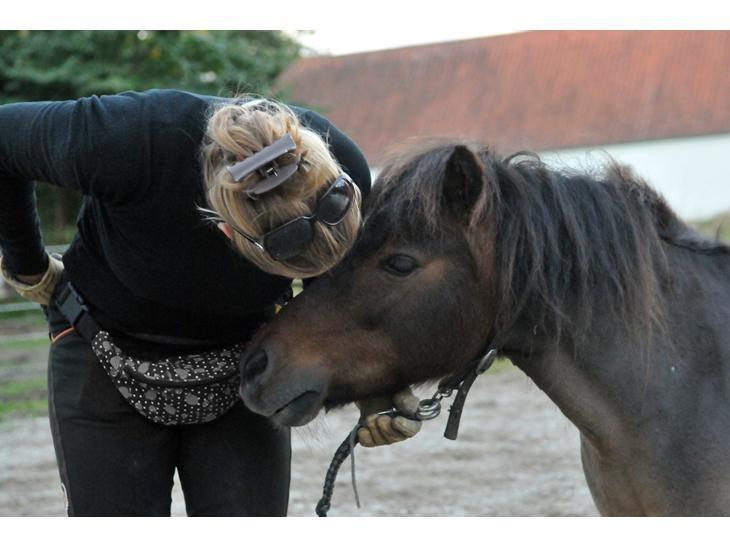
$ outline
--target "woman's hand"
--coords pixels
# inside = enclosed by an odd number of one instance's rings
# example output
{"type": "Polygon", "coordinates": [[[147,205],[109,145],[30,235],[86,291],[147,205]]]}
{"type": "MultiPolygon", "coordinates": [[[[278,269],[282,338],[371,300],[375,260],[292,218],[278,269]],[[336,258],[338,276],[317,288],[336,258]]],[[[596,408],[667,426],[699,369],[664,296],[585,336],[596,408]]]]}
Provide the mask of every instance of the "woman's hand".
{"type": "Polygon", "coordinates": [[[6,283],[12,287],[23,297],[34,302],[44,305],[48,305],[54,289],[60,279],[64,269],[62,261],[58,258],[54,256],[48,256],[48,267],[44,273],[35,275],[12,275],[7,271],[2,263],[2,258],[0,258],[0,269],[2,276],[6,283]]]}
{"type": "Polygon", "coordinates": [[[361,420],[365,425],[357,431],[359,443],[365,447],[371,447],[390,444],[411,438],[420,431],[422,421],[406,418],[415,416],[419,401],[410,389],[406,388],[394,395],[392,399],[388,398],[380,398],[355,402],[361,412],[361,420]],[[378,412],[391,410],[394,406],[400,414],[393,417],[386,415],[377,415],[378,412]]]}

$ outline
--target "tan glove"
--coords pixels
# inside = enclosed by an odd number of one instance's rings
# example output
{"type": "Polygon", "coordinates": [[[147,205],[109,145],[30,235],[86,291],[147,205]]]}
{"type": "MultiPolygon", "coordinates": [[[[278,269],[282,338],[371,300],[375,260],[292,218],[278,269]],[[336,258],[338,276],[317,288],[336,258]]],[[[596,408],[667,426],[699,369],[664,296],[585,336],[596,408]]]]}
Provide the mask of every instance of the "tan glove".
{"type": "Polygon", "coordinates": [[[371,447],[395,443],[412,437],[420,431],[422,421],[405,418],[408,416],[414,416],[418,407],[419,399],[407,388],[394,395],[392,399],[388,398],[381,398],[356,402],[361,412],[361,418],[366,424],[356,432],[360,443],[365,447],[371,447]],[[394,417],[386,415],[377,415],[378,412],[391,409],[394,407],[406,416],[398,415],[394,417]]]}
{"type": "Polygon", "coordinates": [[[12,276],[5,268],[2,257],[0,257],[0,271],[5,282],[12,287],[23,297],[34,302],[44,305],[48,305],[54,289],[60,279],[64,269],[62,261],[58,258],[50,255],[47,269],[40,281],[35,284],[30,284],[24,283],[12,276]]]}

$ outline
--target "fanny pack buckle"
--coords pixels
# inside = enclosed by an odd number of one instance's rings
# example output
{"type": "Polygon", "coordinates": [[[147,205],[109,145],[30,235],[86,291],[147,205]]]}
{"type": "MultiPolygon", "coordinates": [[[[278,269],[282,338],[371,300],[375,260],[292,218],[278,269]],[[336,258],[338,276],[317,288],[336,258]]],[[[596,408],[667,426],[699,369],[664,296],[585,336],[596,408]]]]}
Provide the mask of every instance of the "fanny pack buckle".
{"type": "Polygon", "coordinates": [[[55,302],[62,315],[70,322],[88,343],[92,341],[101,328],[92,316],[89,309],[81,296],[71,283],[67,282],[59,294],[55,302]]]}
{"type": "Polygon", "coordinates": [[[88,308],[85,304],[82,298],[70,282],[65,285],[56,301],[59,309],[66,318],[73,326],[77,326],[82,315],[89,312],[88,308]]]}

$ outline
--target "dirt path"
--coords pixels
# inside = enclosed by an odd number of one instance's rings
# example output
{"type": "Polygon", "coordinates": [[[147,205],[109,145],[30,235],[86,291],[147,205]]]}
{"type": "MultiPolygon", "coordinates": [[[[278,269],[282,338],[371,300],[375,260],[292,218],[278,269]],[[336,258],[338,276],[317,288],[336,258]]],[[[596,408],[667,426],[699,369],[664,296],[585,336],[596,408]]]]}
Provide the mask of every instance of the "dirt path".
{"type": "MultiPolygon", "coordinates": [[[[331,516],[464,516],[597,515],[585,484],[580,465],[577,431],[547,398],[518,370],[513,369],[484,377],[477,381],[467,402],[458,441],[452,442],[442,438],[445,416],[425,425],[422,433],[409,442],[378,449],[357,449],[358,484],[363,508],[357,510],[349,484],[349,460],[344,464],[336,486],[331,516]]],[[[40,418],[0,422],[0,516],[52,516],[64,513],[47,420],[40,418]]],[[[320,495],[323,477],[333,451],[349,430],[357,414],[353,407],[331,415],[294,432],[291,492],[289,514],[295,516],[312,516],[314,506],[320,495]]],[[[177,483],[173,496],[173,515],[184,515],[182,496],[177,483]]]]}

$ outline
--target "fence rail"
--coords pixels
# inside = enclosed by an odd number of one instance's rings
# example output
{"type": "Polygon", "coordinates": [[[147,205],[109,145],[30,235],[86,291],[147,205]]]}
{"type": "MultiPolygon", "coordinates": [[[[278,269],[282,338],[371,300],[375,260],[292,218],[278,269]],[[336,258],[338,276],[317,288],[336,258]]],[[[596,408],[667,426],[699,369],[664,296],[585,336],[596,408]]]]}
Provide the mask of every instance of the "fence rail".
{"type": "Polygon", "coordinates": [[[0,317],[4,314],[10,313],[30,311],[36,310],[40,313],[40,306],[36,303],[28,301],[23,301],[21,302],[14,302],[2,304],[0,306],[0,317]]]}

